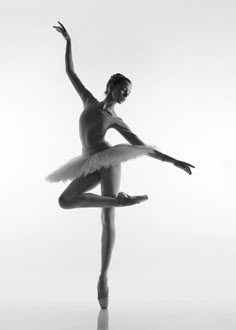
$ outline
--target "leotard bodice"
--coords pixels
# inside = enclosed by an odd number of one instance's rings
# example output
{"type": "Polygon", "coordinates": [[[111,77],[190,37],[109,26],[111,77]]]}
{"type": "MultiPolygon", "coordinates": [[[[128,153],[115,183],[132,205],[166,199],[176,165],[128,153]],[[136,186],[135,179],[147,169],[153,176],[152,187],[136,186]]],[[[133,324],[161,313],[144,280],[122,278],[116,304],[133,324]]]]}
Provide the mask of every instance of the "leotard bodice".
{"type": "Polygon", "coordinates": [[[113,128],[120,132],[131,144],[142,145],[144,144],[129,128],[121,118],[113,114],[107,110],[102,108],[101,103],[97,101],[92,102],[85,106],[83,111],[79,119],[79,125],[80,137],[83,148],[83,153],[92,154],[96,152],[102,151],[112,146],[105,139],[105,135],[108,129],[113,128]]]}
{"type": "Polygon", "coordinates": [[[80,96],[84,107],[79,119],[79,125],[80,137],[83,149],[83,154],[90,155],[97,152],[105,150],[111,146],[105,139],[105,134],[109,128],[113,128],[117,130],[127,141],[134,145],[145,145],[130,129],[120,117],[116,116],[115,112],[112,113],[105,109],[103,109],[102,103],[97,100],[85,87],[75,73],[71,73],[69,77],[71,79],[72,83],[80,96]]]}
{"type": "Polygon", "coordinates": [[[110,145],[105,139],[105,135],[107,131],[112,125],[115,121],[115,118],[100,106],[100,103],[97,101],[95,101],[90,103],[85,106],[83,111],[79,119],[79,127],[80,137],[84,152],[86,151],[90,153],[93,152],[101,151],[109,147],[110,145]]]}

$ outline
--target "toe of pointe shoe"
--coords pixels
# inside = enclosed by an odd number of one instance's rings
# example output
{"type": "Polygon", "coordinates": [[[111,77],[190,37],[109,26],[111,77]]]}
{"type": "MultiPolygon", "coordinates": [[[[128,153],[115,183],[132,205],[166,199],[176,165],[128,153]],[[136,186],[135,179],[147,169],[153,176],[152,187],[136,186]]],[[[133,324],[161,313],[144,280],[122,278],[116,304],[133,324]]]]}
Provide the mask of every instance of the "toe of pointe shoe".
{"type": "Polygon", "coordinates": [[[107,297],[105,298],[101,298],[100,297],[99,302],[101,309],[107,309],[108,307],[109,302],[109,298],[107,297]]]}
{"type": "Polygon", "coordinates": [[[97,283],[97,299],[98,299],[100,306],[102,309],[106,309],[108,307],[108,303],[109,303],[109,288],[107,284],[107,279],[105,279],[106,281],[105,283],[103,283],[104,282],[104,279],[103,280],[99,279],[98,283],[97,283]],[[106,283],[106,286],[104,286],[104,284],[106,283]],[[100,286],[103,283],[103,285],[102,286],[100,286]]]}
{"type": "Polygon", "coordinates": [[[138,203],[148,200],[148,196],[146,195],[141,195],[139,196],[133,196],[133,199],[138,203]]]}
{"type": "Polygon", "coordinates": [[[106,309],[108,308],[109,300],[109,288],[107,294],[107,295],[103,297],[100,296],[98,291],[98,299],[100,306],[102,309],[106,309]]]}

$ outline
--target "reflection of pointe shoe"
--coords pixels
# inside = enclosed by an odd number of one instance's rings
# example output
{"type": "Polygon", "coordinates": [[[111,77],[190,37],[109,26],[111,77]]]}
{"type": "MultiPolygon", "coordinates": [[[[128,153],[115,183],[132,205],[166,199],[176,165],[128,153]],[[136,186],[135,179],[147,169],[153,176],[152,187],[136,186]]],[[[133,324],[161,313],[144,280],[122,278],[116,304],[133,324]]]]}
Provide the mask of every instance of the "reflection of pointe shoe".
{"type": "Polygon", "coordinates": [[[107,309],[100,309],[99,314],[98,312],[97,325],[97,330],[109,330],[109,310],[107,309]]]}
{"type": "Polygon", "coordinates": [[[98,299],[100,306],[102,309],[106,309],[108,307],[109,299],[109,290],[108,286],[106,289],[106,293],[102,292],[100,285],[100,284],[103,280],[100,279],[98,282],[97,287],[98,299]]]}
{"type": "Polygon", "coordinates": [[[123,192],[121,192],[117,195],[116,199],[118,203],[118,206],[130,206],[136,204],[137,204],[144,201],[148,199],[148,196],[146,195],[135,196],[131,196],[123,192]]]}

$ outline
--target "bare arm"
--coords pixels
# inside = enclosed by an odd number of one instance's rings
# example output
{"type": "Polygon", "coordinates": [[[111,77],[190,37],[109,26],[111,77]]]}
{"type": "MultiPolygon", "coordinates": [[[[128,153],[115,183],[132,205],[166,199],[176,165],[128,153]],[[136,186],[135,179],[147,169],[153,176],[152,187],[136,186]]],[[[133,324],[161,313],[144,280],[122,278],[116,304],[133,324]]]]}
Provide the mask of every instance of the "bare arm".
{"type": "MultiPolygon", "coordinates": [[[[123,121],[124,120],[119,120],[119,122],[113,125],[112,128],[114,128],[129,142],[134,145],[144,145],[145,143],[139,139],[137,135],[133,133],[130,129],[123,121]]],[[[172,163],[173,165],[175,160],[175,159],[168,156],[154,149],[153,148],[153,153],[148,154],[148,156],[149,156],[156,159],[172,163]]]]}
{"type": "MultiPolygon", "coordinates": [[[[120,119],[115,123],[111,126],[111,127],[116,129],[124,138],[132,144],[135,145],[144,145],[145,143],[138,138],[123,121],[124,120],[120,119]]],[[[148,154],[148,156],[149,156],[156,159],[170,163],[183,170],[189,174],[192,174],[190,167],[194,168],[194,166],[188,163],[186,163],[182,161],[177,160],[167,155],[162,153],[155,149],[153,149],[153,152],[148,154]]]]}
{"type": "Polygon", "coordinates": [[[70,36],[64,26],[59,22],[60,26],[54,26],[54,27],[57,31],[61,33],[66,40],[65,62],[66,72],[68,76],[74,87],[80,96],[83,102],[83,103],[96,101],[96,100],[89,90],[87,90],[78,77],[75,72],[74,69],[72,54],[72,45],[70,36]]]}
{"type": "Polygon", "coordinates": [[[168,162],[181,169],[188,173],[190,176],[192,173],[190,167],[194,168],[196,167],[188,163],[181,161],[178,160],[160,152],[154,149],[152,154],[151,152],[149,155],[149,156],[154,158],[160,160],[167,162],[168,162]]]}
{"type": "Polygon", "coordinates": [[[95,101],[96,100],[89,90],[87,90],[81,81],[76,74],[74,70],[72,55],[72,49],[71,40],[67,40],[65,56],[65,60],[66,72],[68,76],[74,87],[80,96],[83,102],[83,103],[95,101]]]}
{"type": "Polygon", "coordinates": [[[123,120],[120,118],[110,127],[116,129],[128,142],[134,145],[144,145],[145,143],[138,138],[138,136],[131,131],[127,124],[125,124],[123,120]]]}
{"type": "Polygon", "coordinates": [[[153,153],[150,153],[149,156],[156,159],[167,162],[174,164],[175,161],[177,161],[173,158],[156,150],[154,148],[153,153]]]}

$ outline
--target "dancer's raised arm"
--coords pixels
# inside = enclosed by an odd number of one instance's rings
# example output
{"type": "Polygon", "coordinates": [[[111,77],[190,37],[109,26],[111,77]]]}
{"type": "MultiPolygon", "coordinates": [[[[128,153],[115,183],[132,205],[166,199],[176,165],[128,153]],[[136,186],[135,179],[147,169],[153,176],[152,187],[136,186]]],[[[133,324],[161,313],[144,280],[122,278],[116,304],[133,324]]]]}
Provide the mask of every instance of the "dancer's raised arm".
{"type": "Polygon", "coordinates": [[[96,101],[96,100],[89,90],[88,91],[82,83],[81,81],[76,74],[74,70],[74,68],[72,56],[72,50],[71,39],[69,34],[66,29],[63,25],[62,23],[58,22],[60,26],[53,26],[58,32],[62,34],[62,35],[65,39],[67,43],[66,44],[65,60],[66,72],[73,85],[80,96],[83,102],[83,103],[96,101]]]}

